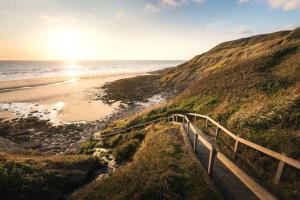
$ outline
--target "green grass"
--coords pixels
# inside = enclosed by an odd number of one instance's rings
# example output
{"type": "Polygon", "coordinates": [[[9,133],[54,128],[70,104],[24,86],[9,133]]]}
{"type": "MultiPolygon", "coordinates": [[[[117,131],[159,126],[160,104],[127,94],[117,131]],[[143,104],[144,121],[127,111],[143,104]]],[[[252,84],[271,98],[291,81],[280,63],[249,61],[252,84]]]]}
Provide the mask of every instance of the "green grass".
{"type": "Polygon", "coordinates": [[[185,144],[177,126],[166,126],[162,123],[149,128],[141,146],[135,154],[132,162],[120,168],[108,178],[90,185],[79,192],[73,199],[111,199],[115,200],[120,199],[208,199],[218,199],[218,195],[206,181],[204,173],[200,168],[199,164],[188,150],[185,144]]]}
{"type": "Polygon", "coordinates": [[[2,200],[29,199],[59,199],[65,194],[81,186],[93,177],[94,170],[104,166],[98,159],[84,155],[76,156],[38,156],[18,155],[2,153],[0,155],[0,195],[2,200]]]}
{"type": "Polygon", "coordinates": [[[81,144],[81,148],[80,153],[83,154],[91,154],[93,153],[93,149],[98,146],[97,145],[97,143],[99,142],[94,140],[90,140],[81,144]]]}

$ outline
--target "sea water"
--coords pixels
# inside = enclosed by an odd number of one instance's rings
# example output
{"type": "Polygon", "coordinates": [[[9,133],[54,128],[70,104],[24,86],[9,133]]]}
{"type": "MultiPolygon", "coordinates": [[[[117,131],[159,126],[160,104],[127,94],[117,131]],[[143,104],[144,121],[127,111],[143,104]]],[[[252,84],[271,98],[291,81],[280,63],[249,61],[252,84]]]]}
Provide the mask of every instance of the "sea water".
{"type": "Polygon", "coordinates": [[[147,72],[159,70],[170,67],[174,67],[184,62],[185,61],[179,60],[149,60],[145,61],[139,60],[135,60],[131,61],[0,61],[0,80],[15,80],[22,79],[41,78],[46,77],[69,76],[77,76],[93,74],[121,74],[130,73],[147,72]]]}

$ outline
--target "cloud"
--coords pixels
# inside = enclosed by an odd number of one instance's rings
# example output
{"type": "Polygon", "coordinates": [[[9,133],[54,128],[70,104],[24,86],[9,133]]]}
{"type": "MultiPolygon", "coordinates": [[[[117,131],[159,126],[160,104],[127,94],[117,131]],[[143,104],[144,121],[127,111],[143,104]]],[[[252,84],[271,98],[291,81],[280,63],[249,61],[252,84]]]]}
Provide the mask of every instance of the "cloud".
{"type": "Polygon", "coordinates": [[[168,6],[173,7],[179,6],[185,4],[191,3],[195,3],[200,4],[204,2],[204,0],[160,0],[160,4],[164,6],[168,6]]]}
{"type": "Polygon", "coordinates": [[[242,30],[238,33],[241,35],[249,35],[253,34],[253,31],[251,30],[242,30]]]}
{"type": "Polygon", "coordinates": [[[276,9],[280,8],[284,10],[285,11],[287,11],[296,9],[300,8],[300,0],[267,0],[268,4],[272,7],[270,8],[276,9]]]}
{"type": "Polygon", "coordinates": [[[249,2],[251,0],[238,0],[238,4],[243,4],[249,2]]]}
{"type": "Polygon", "coordinates": [[[159,7],[152,4],[146,4],[145,8],[144,6],[144,11],[152,13],[159,13],[160,12],[160,8],[159,7]]]}
{"type": "Polygon", "coordinates": [[[162,8],[167,7],[176,7],[180,6],[184,4],[193,3],[200,4],[204,2],[206,0],[158,0],[157,4],[146,4],[144,8],[144,11],[154,13],[158,13],[160,12],[162,8]]]}
{"type": "Polygon", "coordinates": [[[285,11],[292,10],[299,8],[300,8],[300,0],[289,0],[291,1],[287,1],[284,5],[283,8],[285,11]]]}
{"type": "Polygon", "coordinates": [[[44,15],[40,17],[45,21],[50,24],[71,24],[76,23],[76,20],[74,18],[63,16],[57,16],[59,17],[55,16],[44,15]]]}
{"type": "Polygon", "coordinates": [[[266,1],[271,8],[274,9],[281,9],[285,11],[293,10],[295,9],[299,9],[300,7],[300,0],[238,0],[237,4],[242,4],[247,3],[251,1],[257,2],[258,1],[266,1]]]}
{"type": "Polygon", "coordinates": [[[167,6],[173,6],[173,7],[177,6],[181,3],[183,3],[181,1],[173,0],[161,0],[161,4],[167,6]]]}

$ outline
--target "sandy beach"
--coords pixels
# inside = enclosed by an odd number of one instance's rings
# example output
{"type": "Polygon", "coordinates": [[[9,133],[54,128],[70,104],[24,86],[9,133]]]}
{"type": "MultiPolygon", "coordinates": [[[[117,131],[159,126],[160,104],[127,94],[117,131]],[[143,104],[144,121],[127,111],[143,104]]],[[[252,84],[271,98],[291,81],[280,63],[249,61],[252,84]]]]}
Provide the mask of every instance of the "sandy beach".
{"type": "Polygon", "coordinates": [[[35,115],[42,118],[53,120],[53,122],[66,122],[89,121],[99,120],[104,117],[110,114],[118,107],[119,103],[117,102],[111,105],[105,104],[98,100],[95,100],[95,96],[101,92],[99,88],[108,82],[111,82],[120,79],[133,77],[139,75],[146,74],[144,73],[129,73],[125,74],[102,75],[100,74],[86,76],[74,77],[67,77],[43,78],[20,80],[16,80],[0,81],[0,118],[9,118],[22,117],[28,115],[35,115]]]}

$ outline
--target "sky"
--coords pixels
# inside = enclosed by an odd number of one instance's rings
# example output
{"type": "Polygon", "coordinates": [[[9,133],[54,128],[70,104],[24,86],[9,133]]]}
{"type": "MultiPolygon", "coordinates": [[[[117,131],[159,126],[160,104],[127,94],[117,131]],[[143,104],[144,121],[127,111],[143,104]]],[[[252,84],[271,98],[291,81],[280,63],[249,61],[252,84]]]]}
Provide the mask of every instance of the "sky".
{"type": "Polygon", "coordinates": [[[221,42],[266,33],[282,30],[289,30],[300,26],[300,0],[0,0],[0,60],[140,60],[187,60],[210,49],[221,42]]]}

